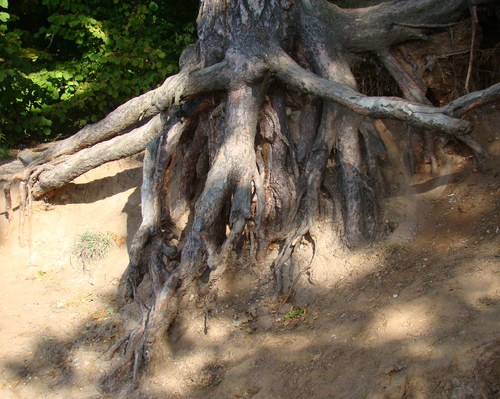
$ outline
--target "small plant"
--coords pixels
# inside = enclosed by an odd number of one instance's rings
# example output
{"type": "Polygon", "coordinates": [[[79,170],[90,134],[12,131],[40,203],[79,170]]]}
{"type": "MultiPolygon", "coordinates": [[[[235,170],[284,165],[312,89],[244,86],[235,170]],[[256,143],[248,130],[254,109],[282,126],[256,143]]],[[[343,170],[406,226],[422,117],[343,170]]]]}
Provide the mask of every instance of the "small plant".
{"type": "Polygon", "coordinates": [[[284,319],[287,320],[293,319],[297,317],[306,313],[306,308],[298,308],[300,309],[293,310],[284,316],[284,319]]]}
{"type": "Polygon", "coordinates": [[[105,234],[97,232],[85,232],[79,236],[74,245],[72,253],[85,268],[90,263],[104,258],[110,250],[113,243],[114,242],[113,237],[109,232],[105,234]]]}

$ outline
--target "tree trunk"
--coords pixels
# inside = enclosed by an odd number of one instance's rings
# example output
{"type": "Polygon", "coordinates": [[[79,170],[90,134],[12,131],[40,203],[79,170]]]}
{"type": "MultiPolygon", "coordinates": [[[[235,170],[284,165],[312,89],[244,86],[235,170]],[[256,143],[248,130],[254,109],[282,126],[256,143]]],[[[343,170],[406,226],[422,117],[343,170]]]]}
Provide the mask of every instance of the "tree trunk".
{"type": "Polygon", "coordinates": [[[202,0],[198,20],[198,42],[186,50],[181,58],[181,73],[167,79],[161,87],[123,105],[105,119],[49,150],[14,179],[28,181],[32,195],[38,198],[99,164],[143,150],[147,144],[142,192],[143,221],[130,248],[130,262],[124,279],[128,296],[135,299],[138,286],[147,274],[152,282],[153,299],[144,309],[143,325],[129,333],[110,350],[111,355],[125,344],[124,356],[105,381],[105,385],[124,372],[132,372],[136,380],[149,361],[151,346],[169,327],[183,303],[184,295],[197,291],[197,283],[202,275],[209,275],[210,286],[214,286],[225,269],[228,257],[243,235],[250,243],[249,255],[259,259],[266,255],[269,244],[278,242],[281,250],[273,263],[276,295],[283,291],[283,267],[304,235],[308,234],[317,215],[321,192],[328,192],[334,217],[346,246],[355,247],[380,235],[378,206],[383,185],[379,164],[383,142],[373,125],[373,118],[394,118],[425,131],[457,136],[477,151],[481,149],[470,135],[470,122],[457,118],[461,111],[479,102],[494,101],[500,97],[500,85],[466,96],[447,106],[434,108],[413,79],[401,71],[389,52],[392,47],[403,42],[422,39],[433,30],[448,26],[469,12],[469,0],[423,0],[394,1],[367,8],[342,9],[324,0],[202,0]],[[406,99],[391,97],[370,97],[360,93],[352,69],[353,54],[366,53],[378,57],[400,86],[406,99]]]}

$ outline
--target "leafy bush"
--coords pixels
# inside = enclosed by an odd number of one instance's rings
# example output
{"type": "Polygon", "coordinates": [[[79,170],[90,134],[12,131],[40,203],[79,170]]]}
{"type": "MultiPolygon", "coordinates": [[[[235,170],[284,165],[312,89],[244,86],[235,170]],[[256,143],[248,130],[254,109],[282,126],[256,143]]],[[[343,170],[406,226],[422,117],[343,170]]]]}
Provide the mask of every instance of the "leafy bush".
{"type": "Polygon", "coordinates": [[[161,7],[154,1],[122,0],[105,1],[99,0],[16,0],[15,4],[8,4],[8,0],[0,0],[0,145],[14,145],[21,142],[42,141],[55,139],[70,135],[87,123],[97,121],[122,102],[158,85],[169,75],[178,71],[177,60],[182,49],[194,39],[195,30],[193,22],[199,1],[191,0],[178,5],[172,1],[163,1],[161,7]]]}

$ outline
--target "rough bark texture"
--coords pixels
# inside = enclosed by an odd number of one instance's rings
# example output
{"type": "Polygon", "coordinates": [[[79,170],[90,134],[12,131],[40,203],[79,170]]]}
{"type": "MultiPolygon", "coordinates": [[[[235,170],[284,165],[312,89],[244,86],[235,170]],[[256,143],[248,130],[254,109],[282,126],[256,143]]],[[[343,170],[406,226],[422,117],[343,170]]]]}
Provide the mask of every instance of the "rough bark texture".
{"type": "MultiPolygon", "coordinates": [[[[167,79],[162,86],[121,106],[102,121],[86,127],[76,135],[51,147],[14,179],[26,181],[33,196],[39,198],[99,164],[146,149],[142,195],[143,221],[130,248],[130,262],[124,279],[127,295],[137,300],[137,287],[147,274],[152,283],[153,293],[151,303],[145,304],[142,325],[129,333],[110,350],[111,356],[123,345],[125,354],[104,382],[105,387],[122,373],[131,372],[136,380],[149,360],[151,345],[170,327],[187,293],[195,292],[201,276],[213,286],[224,272],[229,254],[242,236],[249,241],[249,256],[259,259],[264,256],[270,243],[279,243],[281,251],[273,264],[277,295],[283,291],[283,268],[303,236],[308,234],[318,213],[321,192],[326,192],[343,240],[351,248],[374,238],[380,233],[378,203],[385,186],[379,166],[380,156],[388,151],[373,119],[390,118],[400,120],[423,132],[429,156],[433,156],[434,133],[456,136],[480,154],[482,150],[470,135],[470,122],[459,118],[472,107],[499,99],[499,84],[480,92],[474,92],[440,108],[433,107],[416,80],[405,71],[391,52],[393,46],[411,40],[421,40],[435,30],[448,27],[469,13],[468,0],[398,0],[367,8],[344,10],[324,0],[202,0],[198,20],[198,42],[187,49],[181,58],[181,73],[167,79]],[[353,55],[367,53],[378,59],[399,85],[404,97],[372,97],[361,94],[352,69],[353,55]],[[180,183],[174,186],[175,175],[180,183]]],[[[414,130],[409,130],[407,150],[411,153],[414,130]]]]}

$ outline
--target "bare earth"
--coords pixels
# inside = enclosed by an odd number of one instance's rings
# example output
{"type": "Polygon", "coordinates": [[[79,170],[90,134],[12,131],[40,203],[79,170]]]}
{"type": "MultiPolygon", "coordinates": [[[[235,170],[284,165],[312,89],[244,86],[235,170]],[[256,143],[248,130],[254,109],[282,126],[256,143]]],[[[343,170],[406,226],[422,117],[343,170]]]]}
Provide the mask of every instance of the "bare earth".
{"type": "Polygon", "coordinates": [[[127,248],[140,221],[139,188],[141,178],[140,161],[138,157],[109,164],[82,176],[47,203],[35,202],[21,232],[19,228],[20,209],[14,211],[10,223],[2,213],[0,219],[0,399],[97,398],[271,398],[500,398],[500,272],[500,189],[499,182],[500,131],[499,106],[491,106],[473,116],[478,124],[476,135],[493,156],[477,170],[470,160],[451,155],[443,166],[440,176],[417,175],[401,195],[384,200],[384,215],[388,236],[368,247],[351,253],[328,239],[331,226],[319,223],[314,233],[315,247],[305,239],[288,271],[295,292],[287,302],[273,298],[268,260],[258,265],[235,259],[222,283],[218,298],[192,299],[190,307],[180,314],[142,386],[132,393],[117,392],[102,394],[98,387],[99,378],[111,365],[104,355],[111,344],[138,321],[139,308],[119,302],[117,286],[128,261],[127,248]],[[84,268],[72,254],[74,241],[84,232],[111,232],[116,242],[107,257],[84,268]]]}

